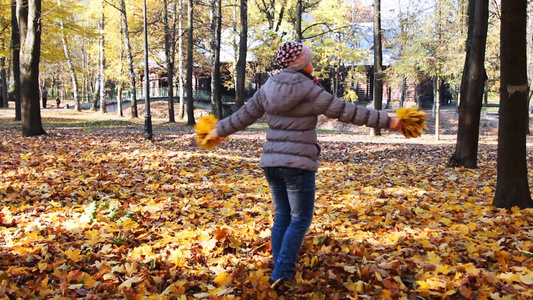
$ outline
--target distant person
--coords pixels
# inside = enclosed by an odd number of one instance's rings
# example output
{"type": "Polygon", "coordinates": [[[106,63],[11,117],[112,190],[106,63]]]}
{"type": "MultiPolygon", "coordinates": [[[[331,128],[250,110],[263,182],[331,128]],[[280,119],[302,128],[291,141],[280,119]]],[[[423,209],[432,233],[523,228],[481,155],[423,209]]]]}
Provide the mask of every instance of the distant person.
{"type": "Polygon", "coordinates": [[[59,96],[56,98],[57,109],[58,108],[60,108],[61,100],[59,96]]]}
{"type": "Polygon", "coordinates": [[[43,89],[42,92],[42,100],[43,108],[46,108],[47,104],[47,99],[48,93],[46,89],[43,89]]]}

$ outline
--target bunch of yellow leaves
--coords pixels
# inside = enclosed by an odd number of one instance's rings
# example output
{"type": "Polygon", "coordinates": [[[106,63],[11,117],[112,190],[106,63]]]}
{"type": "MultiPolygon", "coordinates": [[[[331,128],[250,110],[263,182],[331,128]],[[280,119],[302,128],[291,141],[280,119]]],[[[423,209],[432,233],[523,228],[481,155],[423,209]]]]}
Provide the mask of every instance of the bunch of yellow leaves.
{"type": "Polygon", "coordinates": [[[213,140],[210,135],[210,131],[215,128],[218,120],[214,115],[208,115],[206,116],[202,116],[195,125],[194,127],[196,131],[196,138],[198,146],[204,149],[211,150],[221,142],[218,140],[213,140]]]}
{"type": "Polygon", "coordinates": [[[399,130],[406,138],[419,137],[421,136],[424,130],[428,130],[428,127],[426,125],[426,115],[423,110],[419,110],[419,106],[415,106],[417,107],[400,108],[396,111],[398,118],[403,121],[403,128],[399,130]]]}

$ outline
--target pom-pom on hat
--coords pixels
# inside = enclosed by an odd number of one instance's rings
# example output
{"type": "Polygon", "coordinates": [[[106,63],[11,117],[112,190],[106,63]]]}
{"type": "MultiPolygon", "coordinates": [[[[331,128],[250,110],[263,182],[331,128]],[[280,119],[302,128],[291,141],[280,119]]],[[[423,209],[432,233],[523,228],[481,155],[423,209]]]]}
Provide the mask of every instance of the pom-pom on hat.
{"type": "Polygon", "coordinates": [[[276,63],[285,68],[291,68],[297,70],[301,70],[311,61],[312,57],[312,53],[310,49],[305,44],[293,41],[284,43],[277,51],[276,56],[276,63]]]}

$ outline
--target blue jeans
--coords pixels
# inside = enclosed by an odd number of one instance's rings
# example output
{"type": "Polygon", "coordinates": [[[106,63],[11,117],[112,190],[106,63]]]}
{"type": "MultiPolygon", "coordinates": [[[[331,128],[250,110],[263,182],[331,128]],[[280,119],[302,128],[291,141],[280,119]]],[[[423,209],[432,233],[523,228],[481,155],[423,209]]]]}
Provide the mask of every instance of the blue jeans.
{"type": "Polygon", "coordinates": [[[291,279],[295,276],[294,271],[298,257],[298,253],[300,249],[307,231],[311,224],[314,212],[315,192],[315,172],[295,168],[277,167],[264,168],[266,178],[269,184],[273,202],[275,207],[274,223],[271,236],[272,250],[274,265],[274,270],[270,279],[275,281],[281,278],[291,279]]]}

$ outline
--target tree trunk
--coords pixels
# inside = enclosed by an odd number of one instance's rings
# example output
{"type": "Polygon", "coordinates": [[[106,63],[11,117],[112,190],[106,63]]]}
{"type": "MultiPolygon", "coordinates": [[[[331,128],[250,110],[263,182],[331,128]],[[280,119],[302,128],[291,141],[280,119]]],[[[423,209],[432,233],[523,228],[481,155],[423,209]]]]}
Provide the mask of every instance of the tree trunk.
{"type": "Polygon", "coordinates": [[[124,30],[124,44],[126,48],[126,54],[128,66],[129,84],[130,89],[131,111],[131,118],[138,118],[137,100],[136,91],[136,82],[131,45],[130,41],[128,24],[126,7],[125,0],[120,0],[121,8],[122,22],[124,30]]]}
{"type": "Polygon", "coordinates": [[[100,112],[105,113],[108,111],[106,109],[105,90],[104,63],[105,58],[104,55],[104,10],[103,12],[104,7],[103,5],[104,1],[101,0],[101,10],[99,26],[99,82],[100,88],[99,93],[100,97],[100,112]]]}
{"type": "Polygon", "coordinates": [[[213,35],[211,44],[211,48],[213,52],[213,63],[211,83],[211,98],[212,110],[219,120],[223,117],[222,112],[221,89],[221,66],[220,59],[221,37],[221,0],[212,0],[212,29],[213,35]]]}
{"type": "Polygon", "coordinates": [[[439,75],[434,76],[434,104],[435,110],[434,108],[435,114],[434,113],[435,118],[435,139],[437,142],[440,138],[440,92],[441,80],[439,75]]]}
{"type": "Polygon", "coordinates": [[[21,91],[20,84],[21,86],[20,73],[20,29],[18,24],[17,9],[17,0],[12,0],[11,7],[11,13],[12,21],[11,19],[12,31],[12,45],[11,45],[13,53],[13,73],[15,106],[15,121],[22,121],[21,112],[21,91]]]}
{"type": "MultiPolygon", "coordinates": [[[[176,22],[175,17],[178,12],[176,11],[177,1],[174,2],[173,13],[174,15],[172,29],[169,24],[168,10],[163,8],[164,14],[164,19],[165,41],[165,52],[167,68],[168,92],[168,103],[169,123],[175,123],[174,100],[174,87],[173,87],[175,56],[175,31],[176,22]]],[[[163,4],[166,9],[167,6],[167,0],[163,0],[163,4]]]]}
{"type": "Polygon", "coordinates": [[[94,91],[93,95],[94,95],[91,108],[92,111],[97,111],[97,106],[99,101],[100,95],[100,91],[99,93],[100,87],[100,82],[97,78],[94,85],[94,91]]]}
{"type": "Polygon", "coordinates": [[[194,0],[188,0],[188,24],[187,35],[188,39],[187,58],[186,84],[187,110],[188,119],[187,122],[188,125],[195,125],[194,112],[193,91],[192,87],[193,83],[193,42],[193,10],[194,0]]]}
{"type": "Polygon", "coordinates": [[[501,2],[501,30],[500,34],[501,40],[500,46],[501,68],[500,100],[498,136],[497,179],[496,191],[493,203],[496,207],[509,209],[515,206],[522,208],[533,207],[533,202],[530,194],[527,173],[526,150],[526,139],[527,125],[525,121],[528,117],[527,102],[527,95],[528,89],[527,85],[526,54],[526,26],[527,0],[510,0],[501,2]]]}
{"type": "Polygon", "coordinates": [[[7,90],[8,86],[7,83],[7,79],[5,57],[1,57],[0,60],[0,79],[2,87],[2,92],[1,96],[2,98],[2,103],[0,103],[1,107],[7,108],[8,106],[8,95],[7,90]]]}
{"type": "Polygon", "coordinates": [[[178,11],[180,12],[178,16],[179,20],[178,21],[178,30],[179,34],[178,45],[178,73],[179,101],[179,108],[178,115],[179,119],[184,119],[185,113],[184,83],[183,64],[183,41],[182,26],[183,20],[182,13],[184,0],[179,0],[179,6],[178,11]]]}
{"type": "Polygon", "coordinates": [[[298,42],[302,42],[303,37],[302,36],[302,23],[303,5],[302,0],[297,0],[296,9],[295,31],[296,41],[298,42]]]}
{"type": "MultiPolygon", "coordinates": [[[[123,83],[122,78],[120,75],[118,80],[117,87],[117,114],[122,117],[123,117],[123,102],[122,95],[123,83]]],[[[122,74],[123,64],[123,46],[121,42],[119,49],[119,70],[120,74],[122,74]]],[[[124,32],[123,31],[123,26],[122,22],[119,22],[119,36],[122,36],[124,32]]]]}
{"type": "Polygon", "coordinates": [[[485,78],[485,74],[484,67],[486,44],[488,21],[488,4],[486,0],[470,0],[468,5],[469,27],[467,40],[466,55],[465,63],[460,90],[459,117],[459,125],[457,137],[457,142],[455,150],[448,162],[448,167],[455,167],[462,166],[468,168],[477,168],[477,160],[479,133],[480,115],[482,106],[485,78]]]}
{"type": "MultiPolygon", "coordinates": [[[[381,110],[382,109],[383,89],[383,84],[382,75],[383,71],[382,60],[382,53],[381,30],[381,0],[374,0],[374,64],[373,107],[374,109],[381,110]]],[[[380,128],[371,128],[370,135],[375,136],[381,136],[380,128]]]]}
{"type": "Polygon", "coordinates": [[[41,0],[17,0],[17,14],[21,40],[20,63],[21,95],[22,131],[22,135],[26,137],[46,134],[43,128],[40,110],[39,66],[40,58],[41,28],[41,0]]]}
{"type": "Polygon", "coordinates": [[[240,15],[241,27],[239,45],[239,55],[237,63],[236,72],[236,107],[239,108],[244,105],[245,99],[246,58],[247,54],[247,49],[248,17],[247,18],[248,11],[247,0],[240,0],[240,15]]]}
{"type": "MultiPolygon", "coordinates": [[[[71,57],[67,42],[66,43],[63,21],[60,17],[59,22],[61,33],[61,39],[64,53],[68,69],[71,79],[73,90],[73,97],[76,104],[77,111],[81,111],[80,102],[78,95],[78,83],[76,73],[71,57]]],[[[57,0],[58,6],[61,6],[61,0],[57,0]]]]}

